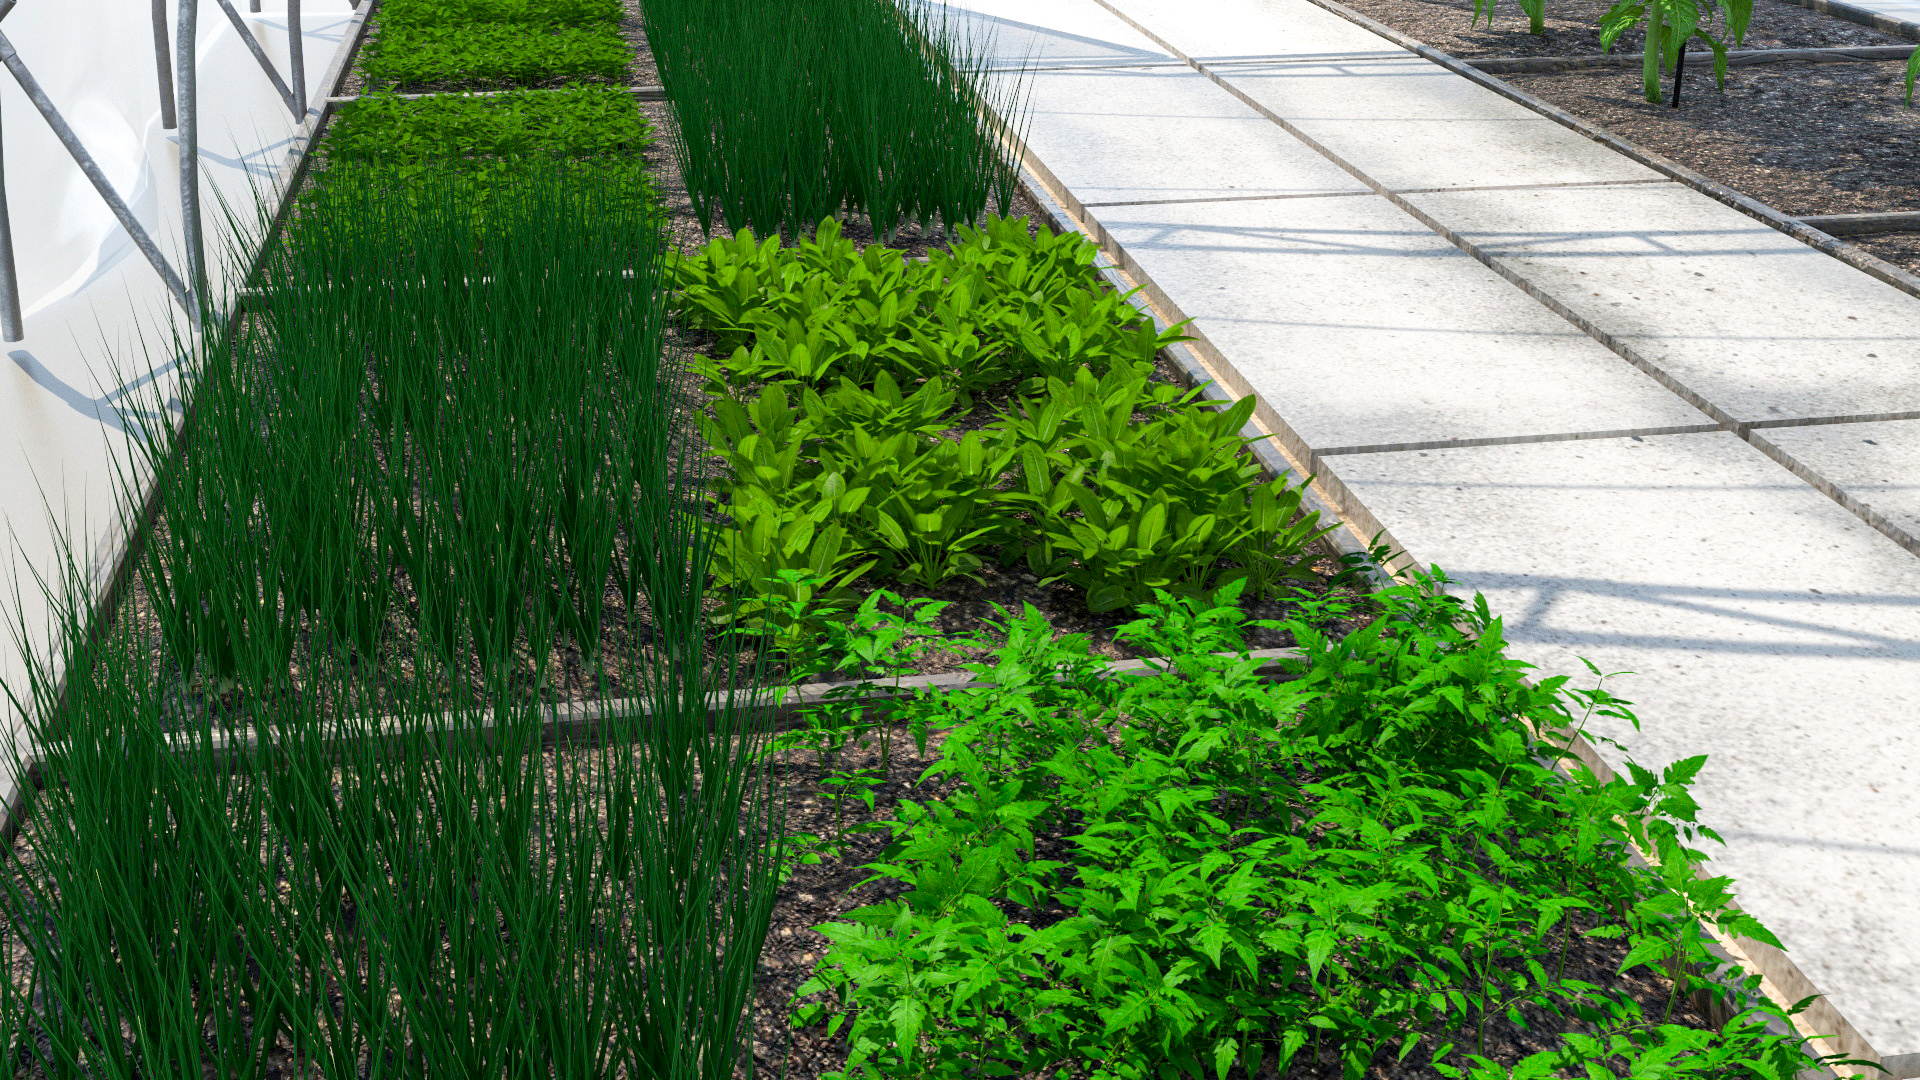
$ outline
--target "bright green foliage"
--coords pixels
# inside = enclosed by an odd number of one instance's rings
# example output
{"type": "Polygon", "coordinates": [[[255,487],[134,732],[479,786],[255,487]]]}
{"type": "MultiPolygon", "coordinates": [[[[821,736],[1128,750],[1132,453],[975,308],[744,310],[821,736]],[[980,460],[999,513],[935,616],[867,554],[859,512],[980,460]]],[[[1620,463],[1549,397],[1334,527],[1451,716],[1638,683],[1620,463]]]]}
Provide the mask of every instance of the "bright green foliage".
{"type": "Polygon", "coordinates": [[[844,377],[867,386],[881,369],[908,383],[940,376],[962,396],[1007,379],[1045,376],[1070,380],[1082,364],[1101,375],[1114,363],[1149,364],[1159,349],[1184,338],[1174,331],[1160,332],[1122,296],[1104,288],[1090,266],[1098,250],[1077,234],[1055,234],[1043,225],[1030,235],[1028,220],[990,218],[982,228],[964,228],[950,251],[933,251],[927,263],[910,263],[898,252],[875,246],[860,252],[831,219],[820,222],[815,235],[787,249],[744,230],[733,238],[717,238],[696,255],[675,261],[672,270],[682,312],[692,323],[714,332],[728,361],[709,370],[717,385],[746,385],[764,382],[830,383],[844,377]]]}
{"type": "Polygon", "coordinates": [[[388,25],[366,46],[366,76],[376,85],[404,90],[432,85],[449,85],[470,89],[559,83],[587,79],[625,82],[633,52],[615,30],[605,27],[551,27],[510,24],[476,24],[465,26],[388,25]]]}
{"type": "Polygon", "coordinates": [[[875,570],[889,580],[928,586],[977,571],[993,555],[1083,587],[1092,611],[1106,611],[1152,599],[1155,588],[1191,592],[1240,578],[1263,590],[1274,584],[1321,531],[1312,515],[1299,517],[1299,490],[1265,479],[1243,448],[1252,399],[1224,411],[1150,378],[1154,355],[1181,335],[1159,330],[1122,295],[1104,287],[1091,265],[1096,249],[1082,238],[991,216],[981,228],[962,227],[959,243],[919,264],[878,246],[859,252],[830,219],[790,249],[741,231],[673,264],[681,311],[690,322],[714,332],[729,361],[702,363],[715,414],[708,438],[731,466],[730,511],[743,542],[719,569],[728,588],[787,604],[800,599],[778,575],[814,574],[807,602],[824,607],[847,601],[848,575],[875,570]],[[955,441],[941,434],[962,421],[980,390],[1022,379],[1028,395],[1017,412],[955,441]],[[1016,464],[1025,483],[1009,486],[1016,464]]]}
{"type": "Polygon", "coordinates": [[[281,1076],[289,1054],[315,1076],[730,1078],[737,1062],[781,849],[759,714],[734,697],[728,636],[710,637],[706,568],[714,542],[668,419],[681,372],[662,370],[659,232],[650,208],[544,161],[474,214],[464,174],[419,180],[405,200],[338,176],[302,205],[260,272],[244,323],[187,353],[186,402],[142,401],[126,500],[153,474],[159,521],[137,568],[163,633],[127,617],[99,636],[94,581],[75,552],[59,600],[65,638],[6,691],[27,717],[47,784],[0,889],[0,1051],[23,1073],[59,1077],[281,1076]],[[601,715],[593,743],[554,754],[545,688],[567,677],[553,646],[568,640],[589,653],[616,585],[647,648],[608,673],[640,707],[601,715]]]}
{"type": "Polygon", "coordinates": [[[1061,577],[1084,588],[1091,611],[1100,612],[1147,602],[1160,590],[1192,595],[1225,580],[1250,580],[1263,590],[1286,572],[1287,560],[1325,532],[1313,515],[1299,516],[1300,489],[1280,480],[1265,481],[1263,467],[1245,454],[1243,434],[1255,402],[1249,397],[1224,410],[1196,403],[1190,393],[1141,424],[1133,416],[1143,404],[1166,401],[1170,387],[1149,387],[1144,373],[1115,369],[1099,382],[1083,367],[1072,385],[1050,378],[1043,398],[1023,400],[1023,416],[1008,423],[1007,430],[1029,436],[1020,441],[1023,486],[1005,500],[1031,513],[1038,536],[1024,552],[1028,566],[1045,581],[1061,577]],[[1243,569],[1222,577],[1215,568],[1222,559],[1235,560],[1243,569]]]}
{"type": "Polygon", "coordinates": [[[582,86],[555,91],[517,91],[481,96],[449,94],[409,100],[390,93],[374,93],[343,105],[329,130],[326,146],[329,162],[370,162],[390,166],[438,166],[457,161],[473,162],[532,154],[583,157],[603,155],[636,155],[653,142],[653,133],[631,94],[616,88],[582,86]]]}
{"type": "Polygon", "coordinates": [[[530,25],[585,25],[597,23],[617,24],[624,15],[618,0],[385,0],[379,12],[382,26],[457,26],[487,23],[510,23],[530,25]]]}
{"type": "Polygon", "coordinates": [[[935,6],[886,0],[823,0],[769,4],[746,0],[650,0],[644,7],[647,34],[678,123],[677,149],[683,177],[703,227],[798,235],[823,218],[846,212],[866,215],[883,237],[907,222],[943,222],[948,228],[977,220],[990,205],[1009,206],[1018,171],[1002,149],[1002,132],[982,119],[983,108],[1002,117],[1015,115],[1018,91],[979,71],[986,61],[935,6]]]}
{"type": "Polygon", "coordinates": [[[1912,107],[1916,80],[1920,80],[1920,48],[1917,48],[1909,58],[1905,74],[1905,85],[1906,89],[1905,102],[1908,107],[1912,107]]]}
{"type": "Polygon", "coordinates": [[[1694,805],[1686,792],[1700,759],[1603,783],[1578,765],[1561,775],[1534,730],[1573,728],[1571,708],[1630,717],[1604,690],[1564,694],[1563,678],[1531,687],[1500,645],[1499,626],[1427,583],[1374,596],[1383,614],[1368,635],[1335,645],[1298,622],[1303,680],[1275,685],[1254,678],[1232,589],[1211,603],[1162,597],[1124,636],[1169,665],[1165,678],[1111,677],[1078,637],[1059,639],[1032,609],[991,629],[1006,636],[993,661],[973,667],[988,688],[943,694],[871,686],[827,707],[821,722],[839,730],[870,717],[948,732],[933,774],[952,786],[938,801],[903,804],[875,873],[903,891],[820,928],[833,944],[802,991],[797,1023],[825,1022],[848,1038],[845,1077],[1081,1076],[1100,1080],[1255,1075],[1305,1052],[1343,1062],[1347,1076],[1418,1052],[1452,1074],[1465,1062],[1476,1079],[1507,1075],[1474,1055],[1486,1017],[1556,1014],[1578,1033],[1513,1076],[1610,1076],[1625,1061],[1673,1076],[1787,1080],[1810,1062],[1803,1042],[1768,1033],[1760,1012],[1748,1011],[1717,1033],[1671,1026],[1671,1004],[1648,1012],[1626,994],[1565,977],[1559,965],[1574,934],[1626,938],[1625,968],[1679,962],[1675,995],[1699,990],[1745,1006],[1758,978],[1725,973],[1700,932],[1703,924],[1769,941],[1768,931],[1729,903],[1725,880],[1696,882],[1694,805]],[[1294,717],[1357,694],[1384,712],[1368,728],[1338,709],[1332,722],[1294,723],[1294,717]],[[1655,868],[1628,862],[1630,845],[1655,855],[1655,868]],[[1039,833],[1064,834],[1067,844],[1036,848],[1039,833]]]}
{"type": "Polygon", "coordinates": [[[1646,101],[1657,104],[1662,100],[1661,73],[1673,68],[1686,41],[1697,37],[1712,49],[1716,84],[1724,89],[1729,41],[1736,46],[1743,40],[1753,13],[1753,0],[1721,0],[1717,5],[1696,0],[1619,0],[1600,20],[1600,35],[1603,52],[1609,52],[1621,34],[1637,26],[1644,26],[1643,87],[1646,101]],[[1717,35],[1711,25],[1716,14],[1720,15],[1721,30],[1717,35]]]}

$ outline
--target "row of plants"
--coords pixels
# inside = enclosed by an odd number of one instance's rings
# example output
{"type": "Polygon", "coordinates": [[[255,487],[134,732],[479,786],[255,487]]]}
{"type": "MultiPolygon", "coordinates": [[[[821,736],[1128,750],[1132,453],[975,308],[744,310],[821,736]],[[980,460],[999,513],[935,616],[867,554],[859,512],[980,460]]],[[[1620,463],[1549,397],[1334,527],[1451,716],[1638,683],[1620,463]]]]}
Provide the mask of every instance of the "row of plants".
{"type": "Polygon", "coordinates": [[[828,1078],[1035,1076],[1121,1080],[1279,1076],[1329,1063],[1350,1079],[1424,1065],[1447,1077],[1500,1080],[1546,1077],[1794,1077],[1815,1064],[1806,1040],[1790,1036],[1752,977],[1715,958],[1704,931],[1775,939],[1732,903],[1728,879],[1696,875],[1712,831],[1697,824],[1689,788],[1703,757],[1603,781],[1540,735],[1579,733],[1594,715],[1631,722],[1626,702],[1557,677],[1530,683],[1482,603],[1462,604],[1432,575],[1369,596],[1370,624],[1335,640],[1317,628],[1350,613],[1303,610],[1288,626],[1303,651],[1280,683],[1256,677],[1234,584],[1211,596],[1158,596],[1122,634],[1157,660],[1148,676],[1114,677],[1081,637],[1059,637],[1032,608],[980,629],[992,658],[967,668],[987,686],[952,692],[892,688],[926,641],[927,603],[901,617],[869,603],[835,635],[835,670],[871,681],[838,691],[782,743],[819,754],[826,790],[872,806],[882,767],[847,770],[845,751],[860,742],[939,741],[924,780],[938,797],[900,802],[877,827],[889,842],[867,869],[887,897],[818,928],[828,942],[792,1013],[796,1027],[822,1025],[845,1040],[845,1065],[828,1078]],[[1581,976],[1596,941],[1622,973],[1646,968],[1668,983],[1661,999],[1581,976]],[[1531,1029],[1548,1047],[1517,1060],[1490,1057],[1489,1027],[1531,1029]],[[1718,1029],[1682,1020],[1704,999],[1731,1015],[1718,1029]]]}
{"type": "Polygon", "coordinates": [[[572,170],[534,161],[476,217],[460,175],[414,177],[399,191],[330,177],[267,259],[247,316],[197,353],[181,426],[150,424],[127,476],[154,471],[157,518],[135,567],[137,596],[102,640],[91,634],[89,579],[76,558],[66,600],[66,648],[8,694],[33,725],[42,789],[0,881],[0,1054],[23,1074],[49,1077],[732,1076],[777,866],[777,802],[767,786],[763,719],[709,633],[706,565],[713,542],[668,418],[680,376],[661,365],[660,228],[651,208],[572,170]],[[595,642],[609,592],[639,647],[608,658],[639,708],[608,714],[592,740],[555,752],[540,688],[562,680],[557,641],[595,642]]]}
{"type": "MultiPolygon", "coordinates": [[[[85,559],[74,557],[68,580],[43,582],[67,616],[63,645],[6,694],[32,728],[40,792],[0,880],[0,1048],[11,1076],[642,1076],[716,1080],[733,1074],[781,842],[748,661],[708,628],[712,531],[680,465],[692,452],[668,420],[686,375],[663,355],[662,233],[638,153],[650,136],[626,93],[587,90],[409,101],[377,96],[350,107],[325,143],[324,168],[251,279],[246,317],[185,344],[184,409],[155,402],[125,470],[130,505],[152,476],[154,524],[136,537],[133,597],[98,635],[85,559]],[[592,741],[548,748],[550,689],[580,676],[571,654],[642,707],[606,716],[592,741]]],[[[387,2],[390,23],[572,19],[603,4],[387,2]]]]}
{"type": "Polygon", "coordinates": [[[881,0],[811,0],[807,3],[768,4],[747,0],[650,0],[643,7],[646,32],[676,119],[679,169],[702,227],[751,228],[763,235],[802,234],[823,218],[844,213],[869,219],[877,235],[890,238],[904,223],[953,226],[975,222],[989,207],[1009,207],[1016,176],[1002,139],[1019,111],[1019,86],[983,72],[992,54],[942,6],[881,0]]]}
{"type": "Polygon", "coordinates": [[[633,53],[618,32],[623,13],[618,0],[399,0],[382,4],[376,30],[365,48],[364,72],[371,83],[384,89],[401,90],[447,87],[481,89],[593,80],[625,84],[633,53]]]}
{"type": "Polygon", "coordinates": [[[1267,476],[1245,448],[1253,398],[1222,407],[1155,377],[1155,355],[1181,335],[1161,330],[1093,270],[1096,249],[1086,238],[991,215],[921,262],[876,245],[860,251],[829,218],[811,236],[786,247],[745,230],[673,261],[675,303],[686,322],[713,334],[713,357],[698,364],[708,392],[707,439],[725,464],[725,511],[734,529],[714,568],[719,583],[745,599],[745,616],[779,615],[790,638],[852,602],[855,579],[928,589],[977,573],[987,560],[1022,565],[1044,585],[1060,580],[1077,586],[1091,612],[1107,612],[1152,599],[1155,589],[1198,594],[1235,579],[1262,593],[1291,576],[1311,543],[1325,531],[1312,513],[1301,515],[1299,487],[1267,476]]]}

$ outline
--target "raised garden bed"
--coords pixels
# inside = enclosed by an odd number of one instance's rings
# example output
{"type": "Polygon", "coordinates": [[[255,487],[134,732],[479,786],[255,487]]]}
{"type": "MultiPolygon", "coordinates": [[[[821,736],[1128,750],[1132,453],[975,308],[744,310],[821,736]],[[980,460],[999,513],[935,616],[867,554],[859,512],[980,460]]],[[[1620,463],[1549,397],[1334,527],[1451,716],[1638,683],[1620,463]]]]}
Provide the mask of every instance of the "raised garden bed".
{"type": "MultiPolygon", "coordinates": [[[[1793,216],[1920,210],[1920,110],[1904,107],[1903,62],[1781,63],[1730,68],[1725,91],[1716,90],[1709,54],[1690,52],[1679,108],[1644,101],[1637,67],[1497,75],[1518,88],[1649,150],[1793,216]]],[[[1518,8],[1500,4],[1492,21],[1474,25],[1472,0],[1342,0],[1346,7],[1460,59],[1595,55],[1602,52],[1596,25],[1611,5],[1591,0],[1557,0],[1546,5],[1545,35],[1533,35],[1518,8]]],[[[1912,45],[1916,43],[1777,0],[1755,0],[1752,22],[1741,49],[1774,49],[1912,45]]],[[[1887,234],[1847,239],[1908,271],[1920,271],[1911,237],[1887,234]]],[[[1623,34],[1614,51],[1631,54],[1640,51],[1640,31],[1623,34]]]]}
{"type": "MultiPolygon", "coordinates": [[[[1743,1010],[1752,988],[1713,982],[1701,922],[1763,935],[1693,872],[1689,764],[1608,784],[1554,768],[1541,734],[1620,703],[1527,684],[1487,618],[1423,586],[1376,593],[1310,542],[1284,485],[1247,471],[1236,414],[1193,407],[1152,358],[1161,338],[1088,270],[1084,246],[1007,219],[955,238],[952,225],[1020,205],[999,162],[926,193],[881,192],[879,252],[824,234],[783,249],[724,238],[700,267],[688,222],[730,203],[678,183],[687,148],[636,126],[616,90],[562,96],[361,103],[251,290],[244,317],[200,359],[184,431],[150,433],[158,506],[122,616],[101,636],[77,587],[61,675],[14,691],[39,708],[42,797],[1,886],[0,1044],[29,1075],[732,1077],[747,1055],[801,1077],[870,1067],[876,1075],[1245,1076],[1418,1075],[1481,1075],[1667,1061],[1706,1075],[1788,1076],[1807,1063],[1799,1045],[1743,1010]],[[876,467],[885,426],[972,486],[904,509],[924,474],[868,485],[892,523],[840,506],[851,558],[877,560],[839,607],[778,606],[745,565],[775,556],[734,511],[753,436],[774,435],[777,391],[818,397],[794,475],[838,501],[824,470],[876,467]],[[782,374],[788,325],[835,309],[856,332],[875,361],[851,383],[782,374]],[[869,680],[800,710],[714,709],[755,686],[822,675],[869,680]],[[1187,505],[1151,529],[1087,546],[1075,527],[1104,515],[1136,528],[1205,495],[1236,539],[1209,548],[1187,505]],[[902,695],[886,684],[962,660],[990,686],[902,695]],[[847,930],[823,965],[817,923],[868,902],[905,904],[847,930]],[[592,726],[555,746],[554,702],[600,699],[592,726]],[[1168,675],[1113,675],[1103,660],[1127,652],[1168,658],[1168,675]],[[1240,595],[1292,569],[1309,589],[1252,607],[1240,595]],[[1271,641],[1301,649],[1276,669],[1242,653],[1271,641]],[[865,276],[875,311],[825,295],[865,276]],[[1093,399],[1053,430],[1042,413],[1076,395],[1093,399]],[[886,882],[859,882],[885,838],[886,882]],[[704,458],[702,420],[735,462],[704,458]],[[779,289],[734,288],[744,266],[779,289]]],[[[534,3],[419,4],[482,22],[530,18],[534,3]]],[[[764,169],[783,219],[810,178],[764,169]]],[[[804,541],[779,555],[834,568],[834,555],[804,541]]]]}

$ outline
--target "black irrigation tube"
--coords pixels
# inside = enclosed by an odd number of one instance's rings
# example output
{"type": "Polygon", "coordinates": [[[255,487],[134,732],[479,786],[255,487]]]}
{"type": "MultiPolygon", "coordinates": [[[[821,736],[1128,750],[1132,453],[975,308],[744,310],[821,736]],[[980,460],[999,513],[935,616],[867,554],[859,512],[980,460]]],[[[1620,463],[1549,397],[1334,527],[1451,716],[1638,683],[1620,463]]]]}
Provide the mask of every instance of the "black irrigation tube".
{"type": "MultiPolygon", "coordinates": [[[[1208,399],[1222,401],[1255,395],[1255,415],[1245,431],[1251,450],[1273,476],[1290,473],[1303,479],[1301,507],[1339,524],[1326,538],[1339,554],[1364,556],[1383,550],[1387,557],[1372,566],[1378,583],[1398,583],[1404,572],[1422,566],[1336,478],[1313,472],[1314,455],[1263,397],[1259,397],[1222,352],[1191,327],[1192,340],[1164,350],[1190,385],[1205,385],[1208,399]]],[[[1162,329],[1188,318],[1028,147],[1016,145],[1023,166],[1023,186],[1055,228],[1087,234],[1116,264],[1099,268],[1111,285],[1123,293],[1138,288],[1135,304],[1162,329]]],[[[1708,946],[1720,960],[1761,975],[1773,987],[1762,994],[1780,1009],[1821,993],[1786,953],[1745,937],[1728,942],[1702,929],[1708,946]]],[[[1328,0],[1311,1],[1506,95],[1643,163],[1664,162],[1465,65],[1328,0]]],[[[1807,1024],[1836,1036],[1837,1048],[1853,1056],[1884,1060],[1823,995],[1803,1015],[1807,1024]]],[[[1811,230],[1765,206],[1669,162],[1674,178],[1696,177],[1700,189],[1738,208],[1804,240],[1811,230]]],[[[1605,783],[1618,774],[1590,741],[1577,732],[1566,738],[1551,737],[1605,783]]],[[[1920,1061],[1884,1059],[1891,1080],[1920,1076],[1920,1061]]],[[[1832,1078],[1833,1069],[1808,1069],[1802,1077],[1832,1078]]],[[[1920,296],[1920,280],[1888,266],[1913,282],[1903,290],[1920,296]]],[[[1786,1026],[1770,1018],[1769,1027],[1786,1034],[1786,1026]]],[[[1645,864],[1642,854],[1630,851],[1630,859],[1645,864]]],[[[1709,876],[1704,866],[1695,875],[1709,876]]]]}
{"type": "MultiPolygon", "coordinates": [[[[1731,67],[1788,62],[1835,63],[1906,61],[1915,49],[1905,45],[1832,48],[1737,50],[1727,53],[1727,65],[1731,67]]],[[[1464,65],[1491,74],[1543,73],[1578,70],[1641,67],[1644,54],[1633,52],[1565,57],[1511,57],[1461,60],[1464,65]]]]}

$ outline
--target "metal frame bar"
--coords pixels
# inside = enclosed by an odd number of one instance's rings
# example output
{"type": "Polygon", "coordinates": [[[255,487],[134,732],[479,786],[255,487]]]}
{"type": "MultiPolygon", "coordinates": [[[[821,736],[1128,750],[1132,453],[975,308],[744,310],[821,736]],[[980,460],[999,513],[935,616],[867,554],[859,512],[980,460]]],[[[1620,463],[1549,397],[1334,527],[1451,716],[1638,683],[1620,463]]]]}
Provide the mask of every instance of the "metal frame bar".
{"type": "MultiPolygon", "coordinates": [[[[296,119],[304,118],[304,93],[300,100],[274,67],[271,60],[242,17],[229,0],[216,0],[259,65],[296,119]]],[[[297,42],[301,36],[295,31],[293,35],[297,42]]],[[[289,0],[292,6],[297,7],[297,0],[289,0]]],[[[187,0],[182,0],[183,7],[187,0]]]]}
{"type": "MultiPolygon", "coordinates": [[[[197,146],[197,20],[199,0],[179,0],[177,20],[176,77],[179,125],[178,130],[179,162],[188,295],[184,304],[196,333],[200,329],[206,283],[197,146]]],[[[242,27],[241,33],[251,44],[252,36],[242,27]]],[[[229,13],[233,14],[231,6],[220,0],[229,13]]]]}
{"type": "MultiPolygon", "coordinates": [[[[5,192],[4,144],[0,139],[0,339],[9,343],[23,341],[24,330],[11,232],[10,217],[5,192]]],[[[4,123],[0,121],[0,132],[4,131],[4,123]]]]}
{"type": "Polygon", "coordinates": [[[0,32],[0,60],[11,73],[138,247],[162,278],[183,308],[192,309],[185,285],[144,227],[140,223],[35,79],[4,32],[0,32]]]}

